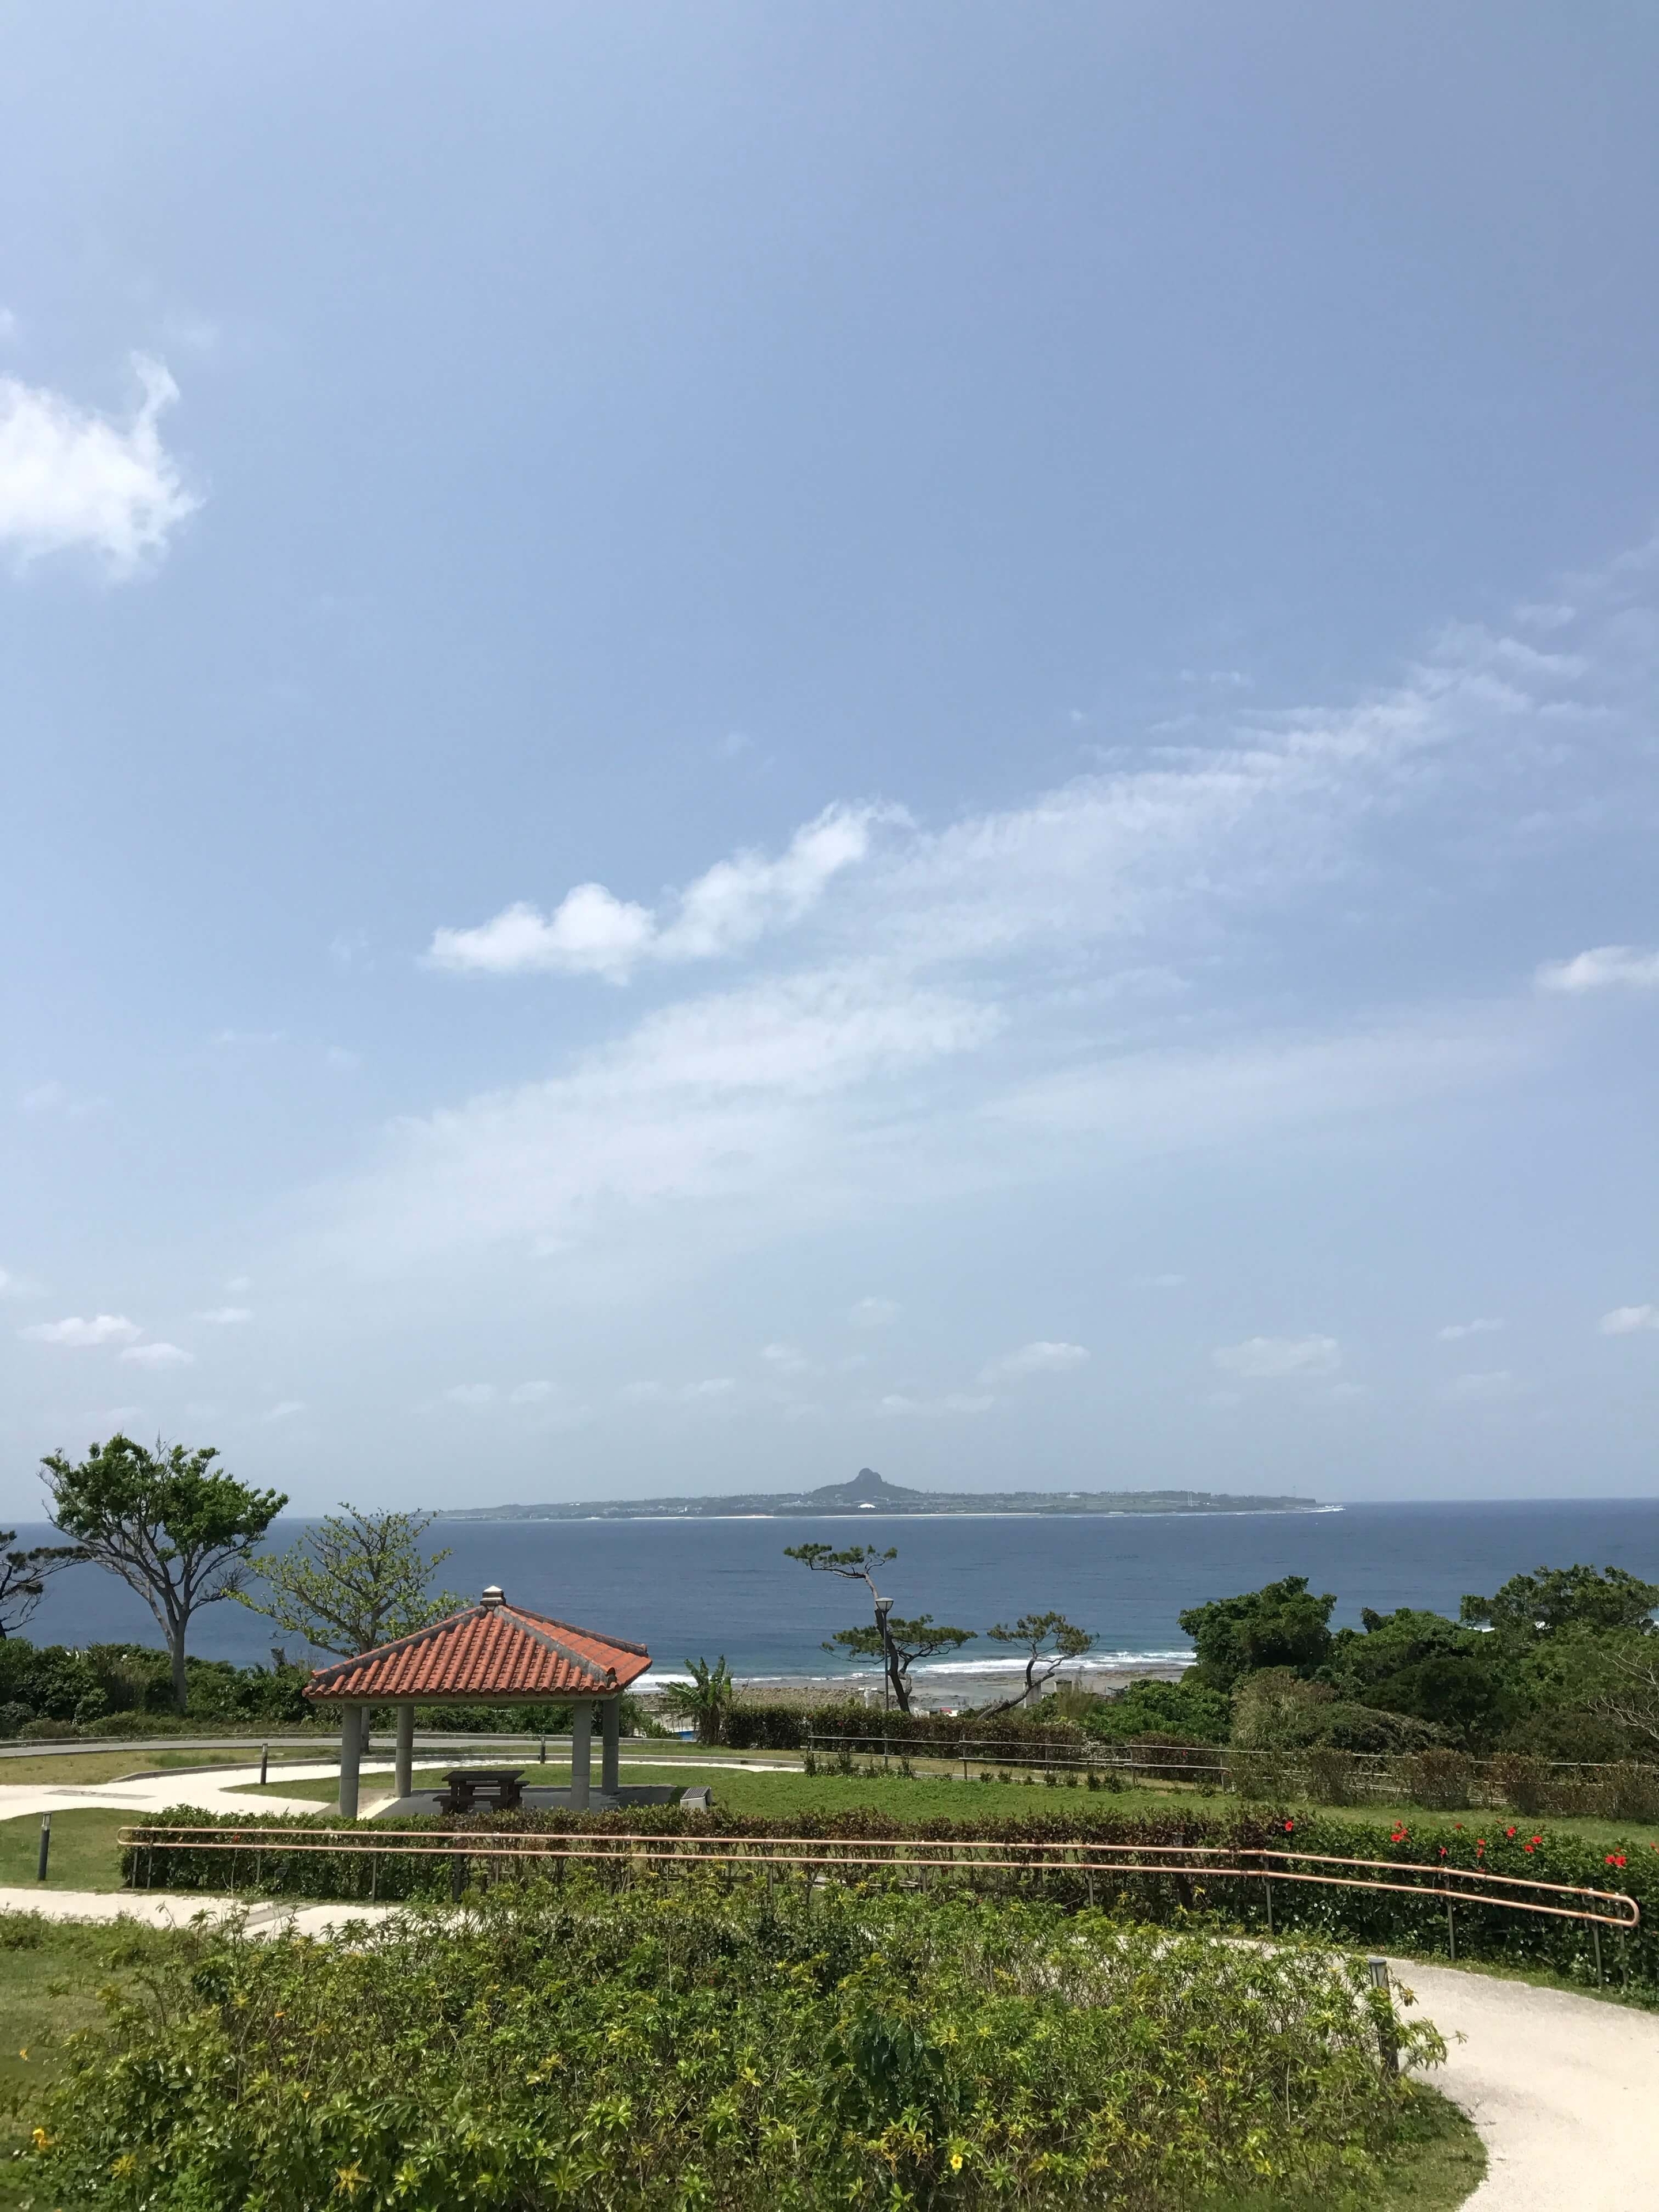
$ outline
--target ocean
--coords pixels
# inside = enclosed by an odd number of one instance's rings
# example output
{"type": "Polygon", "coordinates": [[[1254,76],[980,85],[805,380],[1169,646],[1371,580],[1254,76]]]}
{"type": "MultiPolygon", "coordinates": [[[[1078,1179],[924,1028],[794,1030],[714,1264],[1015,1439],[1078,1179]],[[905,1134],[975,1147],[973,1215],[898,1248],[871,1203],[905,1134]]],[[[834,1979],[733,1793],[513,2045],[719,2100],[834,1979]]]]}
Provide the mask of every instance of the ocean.
{"type": "MultiPolygon", "coordinates": [[[[1184,1607],[1294,1573],[1336,1595],[1335,1625],[1358,1625],[1360,1607],[1424,1607],[1455,1615],[1464,1592],[1490,1593],[1515,1571],[1577,1562],[1618,1566],[1659,1581],[1659,1499],[1358,1505],[1303,1515],[905,1517],[673,1522],[435,1522],[425,1540],[453,1548],[440,1580],[469,1596],[492,1581],[529,1607],[648,1646],[657,1676],[678,1674],[688,1659],[724,1656],[739,1677],[776,1683],[872,1682],[820,1649],[835,1630],[871,1618],[862,1586],[811,1574],[783,1557],[784,1546],[815,1540],[897,1546],[898,1558],[878,1574],[899,1617],[922,1614],[979,1632],[1030,1611],[1059,1610],[1097,1637],[1096,1665],[1108,1671],[1177,1664],[1190,1653],[1176,1618],[1184,1607]]],[[[27,1633],[36,1643],[161,1640],[143,1603],[110,1574],[88,1566],[57,1577],[27,1633]]],[[[276,1638],[269,1621],[234,1602],[221,1602],[196,1617],[190,1648],[200,1656],[264,1662],[276,1638]]],[[[928,1703],[970,1699],[1011,1662],[981,1640],[951,1663],[918,1667],[915,1680],[928,1703]]],[[[51,1541],[50,1530],[21,1528],[21,1543],[51,1541]]],[[[298,1522],[277,1524],[280,1540],[299,1533],[298,1522]]]]}

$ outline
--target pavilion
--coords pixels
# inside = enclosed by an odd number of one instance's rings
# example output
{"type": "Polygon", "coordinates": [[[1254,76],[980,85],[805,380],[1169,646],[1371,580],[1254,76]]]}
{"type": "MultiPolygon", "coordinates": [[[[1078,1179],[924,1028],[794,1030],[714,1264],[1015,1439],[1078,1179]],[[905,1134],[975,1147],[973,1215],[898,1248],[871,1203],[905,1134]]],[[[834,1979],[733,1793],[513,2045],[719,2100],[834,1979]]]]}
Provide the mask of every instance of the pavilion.
{"type": "Polygon", "coordinates": [[[371,1707],[390,1705],[396,1709],[395,1779],[398,1801],[411,1797],[416,1704],[497,1705],[556,1702],[572,1705],[572,1779],[569,1791],[557,1796],[575,1810],[592,1805],[592,1741],[595,1709],[599,1712],[602,1744],[600,1802],[622,1802],[619,1792],[620,1695],[651,1663],[646,1647],[580,1629],[508,1602],[500,1587],[486,1587],[478,1602],[434,1622],[415,1633],[314,1671],[302,1694],[319,1711],[337,1706],[341,1719],[340,1811],[347,1819],[357,1817],[360,1774],[371,1707]]]}

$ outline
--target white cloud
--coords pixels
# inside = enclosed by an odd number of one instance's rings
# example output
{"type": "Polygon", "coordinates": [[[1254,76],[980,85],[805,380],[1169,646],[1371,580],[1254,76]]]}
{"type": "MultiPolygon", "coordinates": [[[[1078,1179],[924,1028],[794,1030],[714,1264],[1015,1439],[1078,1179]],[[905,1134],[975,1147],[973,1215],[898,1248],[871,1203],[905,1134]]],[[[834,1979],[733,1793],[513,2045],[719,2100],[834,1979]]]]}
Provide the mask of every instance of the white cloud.
{"type": "Polygon", "coordinates": [[[985,1413],[999,1402],[994,1394],[951,1393],[933,1399],[920,1399],[900,1392],[885,1395],[877,1401],[875,1411],[881,1415],[923,1417],[970,1416],[985,1413]]]}
{"type": "Polygon", "coordinates": [[[1036,1183],[1132,1178],[1142,1160],[1200,1146],[1236,1147],[1344,1118],[1370,1124],[1452,1092],[1492,1087],[1555,1048],[1530,996],[1478,1006],[1449,1000],[1437,975],[1425,1012],[1375,1013],[1316,987],[1295,1001],[1278,963],[1258,1004],[1249,991],[1277,925],[1298,958],[1339,898],[1376,896],[1408,821],[1436,853],[1480,852],[1484,866],[1573,816],[1585,771],[1561,735],[1579,716],[1596,722],[1596,805],[1616,805],[1618,775],[1644,742],[1630,702],[1650,681],[1635,629],[1608,613],[1547,654],[1523,637],[1455,630],[1395,688],[1342,708],[1267,714],[1223,702],[1182,749],[1145,747],[1018,806],[920,830],[894,823],[814,905],[811,878],[787,895],[763,858],[713,871],[688,893],[633,908],[607,890],[569,943],[545,943],[558,917],[538,915],[521,943],[457,950],[465,931],[434,940],[465,966],[580,968],[614,974],[732,945],[808,900],[795,934],[725,990],[681,993],[603,1043],[550,1053],[546,1077],[395,1122],[369,1170],[319,1200],[327,1253],[381,1275],[490,1246],[546,1255],[539,1285],[638,1291],[787,1236],[1036,1183]],[[1121,975],[1156,970],[1183,977],[1180,1001],[1114,999],[1121,975]]]}
{"type": "Polygon", "coordinates": [[[1437,1340],[1445,1342],[1455,1342],[1472,1337],[1502,1331],[1506,1324],[1503,1319],[1496,1317],[1479,1317],[1467,1322],[1444,1325],[1437,1333],[1437,1340]]]}
{"type": "Polygon", "coordinates": [[[494,1402],[496,1394],[495,1386],[487,1382],[453,1385],[442,1393],[444,1399],[449,1402],[465,1407],[483,1407],[494,1402]]]}
{"type": "Polygon", "coordinates": [[[1659,989],[1659,951],[1616,945],[1591,948],[1567,960],[1546,963],[1538,969],[1535,980],[1540,990],[1579,994],[1610,988],[1659,989]]]}
{"type": "Polygon", "coordinates": [[[1341,1364],[1338,1340],[1322,1334],[1288,1339],[1255,1337],[1234,1346],[1217,1349],[1212,1354],[1213,1363],[1224,1372],[1242,1378],[1273,1379],[1327,1374],[1341,1364]]]}
{"type": "Polygon", "coordinates": [[[550,916],[522,901],[473,929],[437,928],[425,958],[433,966],[457,972],[592,974],[621,984],[644,959],[677,963],[732,954],[754,943],[769,931],[795,923],[817,902],[834,876],[867,854],[875,810],[834,806],[797,831],[783,855],[772,860],[750,851],[716,864],[679,894],[666,921],[643,905],[619,899],[603,885],[591,882],[572,889],[550,916]]]}
{"type": "Polygon", "coordinates": [[[284,1400],[273,1404],[261,1418],[266,1422],[274,1423],[291,1419],[306,1410],[305,1401],[284,1400]]]}
{"type": "Polygon", "coordinates": [[[1070,1372],[1087,1363],[1091,1356],[1085,1347],[1064,1341],[1036,1340],[987,1364],[978,1378],[984,1383],[1015,1380],[1036,1375],[1070,1372]]]}
{"type": "Polygon", "coordinates": [[[555,1387],[550,1381],[538,1379],[524,1382],[514,1387],[509,1395],[511,1403],[520,1404],[540,1402],[551,1395],[555,1387]]]}
{"type": "Polygon", "coordinates": [[[883,1296],[867,1296],[854,1303],[847,1316],[850,1325],[861,1329],[871,1329],[888,1326],[896,1320],[902,1310],[896,1301],[883,1296]]]}
{"type": "Polygon", "coordinates": [[[225,1305],[198,1311],[193,1316],[197,1321],[216,1326],[235,1326],[251,1322],[254,1316],[252,1310],[243,1306],[225,1305]]]}
{"type": "Polygon", "coordinates": [[[776,1342],[763,1346],[760,1356],[779,1373],[790,1374],[809,1371],[810,1363],[799,1347],[789,1343],[776,1342]]]}
{"type": "Polygon", "coordinates": [[[738,1390],[735,1377],[714,1377],[676,1386],[653,1380],[638,1381],[624,1386],[621,1395],[627,1399],[642,1402],[656,1402],[690,1405],[728,1398],[738,1390]]]}
{"type": "Polygon", "coordinates": [[[70,1316],[58,1322],[36,1323],[18,1332],[25,1340],[73,1347],[98,1346],[113,1343],[130,1343],[142,1334],[138,1327],[123,1316],[100,1314],[93,1317],[70,1316]]]}
{"type": "Polygon", "coordinates": [[[127,578],[164,553],[171,533],[200,507],[200,500],[185,489],[176,463],[162,446],[156,427],[161,415],[179,396],[174,381],[162,363],[136,354],[131,360],[143,397],[124,422],[82,407],[60,393],[0,377],[0,544],[9,544],[23,562],[61,550],[81,549],[98,555],[111,577],[127,578]]]}
{"type": "Polygon", "coordinates": [[[165,1340],[130,1346],[118,1354],[119,1360],[150,1370],[159,1370],[193,1364],[194,1355],[185,1349],[165,1340]]]}
{"type": "Polygon", "coordinates": [[[1522,1386],[1510,1370],[1465,1373],[1457,1376],[1443,1386],[1439,1394],[1444,1399],[1453,1401],[1484,1402],[1499,1401],[1516,1395],[1522,1386]]]}
{"type": "Polygon", "coordinates": [[[1607,1335],[1623,1335],[1647,1330],[1659,1330],[1659,1305],[1643,1304],[1613,1309],[1602,1316],[1598,1325],[1601,1333],[1607,1335]]]}

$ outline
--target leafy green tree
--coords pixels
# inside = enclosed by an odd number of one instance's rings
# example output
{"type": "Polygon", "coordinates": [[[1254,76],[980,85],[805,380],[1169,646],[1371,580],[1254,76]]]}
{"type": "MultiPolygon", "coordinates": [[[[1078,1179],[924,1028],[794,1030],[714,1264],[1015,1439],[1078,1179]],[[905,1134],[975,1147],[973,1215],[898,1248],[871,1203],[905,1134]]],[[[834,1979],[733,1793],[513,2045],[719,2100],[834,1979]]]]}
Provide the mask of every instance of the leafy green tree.
{"type": "Polygon", "coordinates": [[[987,1631],[989,1638],[1005,1645],[1018,1647],[1027,1655],[1021,1689],[1012,1696],[977,1710],[976,1717],[984,1717],[1007,1711],[1022,1703],[1030,1703],[1066,1661],[1080,1657],[1093,1645],[1094,1635],[1074,1626],[1060,1613],[1052,1611],[1022,1616],[1012,1626],[999,1624],[987,1631]]]}
{"type": "Polygon", "coordinates": [[[251,1563],[259,1582],[234,1593],[241,1602],[321,1650],[349,1657],[415,1632],[465,1602],[452,1591],[428,1594],[432,1576],[451,1554],[447,1547],[425,1555],[419,1540],[434,1516],[392,1510],[366,1513],[346,1504],[341,1514],[327,1516],[282,1553],[259,1555],[251,1563]]]}
{"type": "Polygon", "coordinates": [[[1601,1571],[1577,1564],[1564,1569],[1539,1568],[1534,1573],[1513,1576],[1491,1598],[1466,1594],[1462,1601],[1460,1617],[1465,1624],[1485,1624],[1498,1634],[1519,1642],[1572,1630],[1652,1632],[1651,1613],[1659,1606],[1659,1587],[1612,1565],[1601,1571]]]}
{"type": "Polygon", "coordinates": [[[1255,1591],[1191,1607],[1179,1613],[1179,1625],[1194,1640],[1197,1652],[1196,1679],[1206,1686],[1227,1690],[1246,1674],[1270,1668],[1290,1668],[1299,1674],[1312,1675],[1329,1657],[1334,1642],[1328,1623],[1335,1602],[1334,1594],[1311,1595],[1306,1577],[1289,1577],[1255,1591]]]}
{"type": "Polygon", "coordinates": [[[910,1668],[916,1662],[956,1650],[975,1637],[975,1632],[935,1623],[928,1614],[908,1620],[884,1616],[879,1625],[844,1629],[823,1646],[825,1650],[851,1659],[866,1656],[884,1662],[894,1701],[903,1714],[911,1711],[910,1668]]]}
{"type": "Polygon", "coordinates": [[[664,1692],[664,1702],[667,1709],[696,1722],[698,1741],[706,1745],[716,1745],[723,1741],[726,1721],[735,1696],[735,1684],[723,1654],[711,1668],[706,1659],[687,1660],[685,1664],[693,1679],[690,1684],[670,1684],[664,1692]]]}
{"type": "Polygon", "coordinates": [[[220,1457],[215,1448],[188,1449],[161,1441],[150,1451],[118,1432],[76,1464],[58,1452],[42,1461],[53,1525],[90,1559],[119,1576],[145,1601],[162,1632],[169,1653],[175,1709],[182,1714],[187,1708],[186,1638],[191,1618],[203,1607],[237,1595],[248,1571],[250,1555],[288,1499],[283,1492],[252,1489],[212,1464],[220,1457]]]}
{"type": "Polygon", "coordinates": [[[0,1530],[0,1641],[19,1632],[33,1615],[44,1593],[46,1577],[64,1567],[86,1559],[88,1555],[80,1546],[15,1547],[15,1531],[0,1530]]]}

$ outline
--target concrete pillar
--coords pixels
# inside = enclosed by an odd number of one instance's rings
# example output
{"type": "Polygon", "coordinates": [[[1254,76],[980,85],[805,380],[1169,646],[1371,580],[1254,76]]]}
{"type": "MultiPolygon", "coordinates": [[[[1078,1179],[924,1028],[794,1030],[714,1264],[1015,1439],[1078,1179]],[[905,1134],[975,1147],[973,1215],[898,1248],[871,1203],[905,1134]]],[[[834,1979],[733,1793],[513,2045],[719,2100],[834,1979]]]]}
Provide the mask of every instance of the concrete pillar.
{"type": "Polygon", "coordinates": [[[340,1760],[339,1809],[343,1819],[355,1820],[358,1815],[360,1769],[366,1711],[361,1705],[347,1705],[342,1710],[340,1760]]]}
{"type": "Polygon", "coordinates": [[[620,1698],[614,1696],[602,1701],[602,1759],[601,1788],[604,1794],[615,1796],[619,1783],[620,1698]]]}
{"type": "Polygon", "coordinates": [[[397,1707],[395,1765],[395,1789],[397,1796],[401,1799],[410,1795],[412,1786],[415,1710],[411,1703],[404,1703],[397,1707]]]}
{"type": "Polygon", "coordinates": [[[573,1809],[585,1809],[589,1806],[591,1795],[591,1767],[592,1703],[592,1699],[580,1699],[574,1704],[572,1728],[572,1776],[570,1803],[573,1809]]]}

